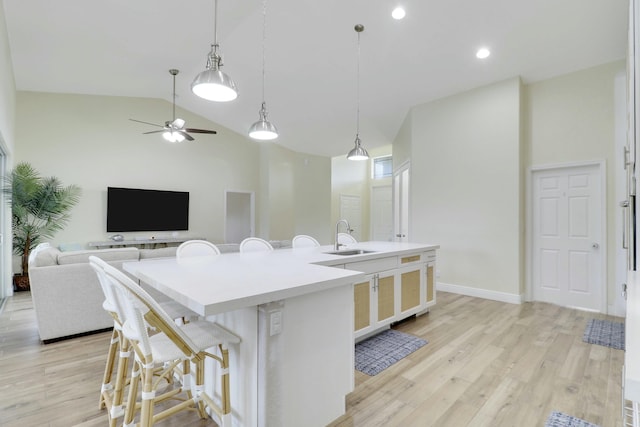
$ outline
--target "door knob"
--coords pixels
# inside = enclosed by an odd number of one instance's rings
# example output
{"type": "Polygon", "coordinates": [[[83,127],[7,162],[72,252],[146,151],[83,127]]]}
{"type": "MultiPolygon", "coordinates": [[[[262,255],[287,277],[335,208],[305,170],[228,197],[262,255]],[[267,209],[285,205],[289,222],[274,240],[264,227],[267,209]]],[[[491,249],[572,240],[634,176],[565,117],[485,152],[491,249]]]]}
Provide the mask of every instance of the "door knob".
{"type": "Polygon", "coordinates": [[[599,248],[599,244],[597,243],[593,243],[592,246],[592,248],[597,249],[599,248]]]}

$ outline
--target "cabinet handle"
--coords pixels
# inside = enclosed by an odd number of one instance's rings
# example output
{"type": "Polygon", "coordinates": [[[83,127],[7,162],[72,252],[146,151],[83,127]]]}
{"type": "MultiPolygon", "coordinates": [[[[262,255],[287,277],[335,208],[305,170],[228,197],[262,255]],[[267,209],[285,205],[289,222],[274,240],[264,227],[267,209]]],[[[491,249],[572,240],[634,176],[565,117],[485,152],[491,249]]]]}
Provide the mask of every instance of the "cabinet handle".
{"type": "Polygon", "coordinates": [[[620,202],[620,207],[622,207],[622,248],[624,249],[628,249],[627,238],[627,217],[626,212],[629,205],[629,204],[628,200],[623,200],[625,201],[620,202]]]}

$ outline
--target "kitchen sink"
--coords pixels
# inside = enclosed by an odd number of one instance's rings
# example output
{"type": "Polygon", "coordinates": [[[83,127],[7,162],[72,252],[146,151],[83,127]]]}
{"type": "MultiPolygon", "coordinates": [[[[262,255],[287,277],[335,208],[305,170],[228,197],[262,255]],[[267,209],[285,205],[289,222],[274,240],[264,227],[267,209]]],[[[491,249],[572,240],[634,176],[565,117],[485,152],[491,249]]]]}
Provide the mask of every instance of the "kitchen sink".
{"type": "Polygon", "coordinates": [[[337,255],[347,256],[352,255],[358,255],[372,253],[376,252],[377,251],[373,251],[358,249],[344,249],[346,250],[341,250],[329,252],[325,252],[326,254],[337,255]]]}

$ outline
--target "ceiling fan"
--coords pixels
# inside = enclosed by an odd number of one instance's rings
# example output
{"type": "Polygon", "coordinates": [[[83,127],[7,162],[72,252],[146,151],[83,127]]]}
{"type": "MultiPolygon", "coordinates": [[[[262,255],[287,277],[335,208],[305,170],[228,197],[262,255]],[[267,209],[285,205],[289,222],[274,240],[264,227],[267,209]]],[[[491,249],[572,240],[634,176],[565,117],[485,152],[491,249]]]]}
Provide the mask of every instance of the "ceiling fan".
{"type": "Polygon", "coordinates": [[[211,134],[216,134],[217,132],[213,130],[198,129],[192,128],[184,128],[185,123],[184,119],[176,118],[175,113],[175,99],[176,95],[175,86],[175,77],[180,71],[176,69],[170,69],[169,72],[173,77],[173,120],[165,122],[164,126],[135,119],[129,119],[132,121],[148,124],[154,126],[160,127],[163,129],[146,132],[142,134],[162,133],[165,139],[170,142],[181,142],[185,140],[193,141],[194,139],[188,132],[194,133],[211,134]]]}

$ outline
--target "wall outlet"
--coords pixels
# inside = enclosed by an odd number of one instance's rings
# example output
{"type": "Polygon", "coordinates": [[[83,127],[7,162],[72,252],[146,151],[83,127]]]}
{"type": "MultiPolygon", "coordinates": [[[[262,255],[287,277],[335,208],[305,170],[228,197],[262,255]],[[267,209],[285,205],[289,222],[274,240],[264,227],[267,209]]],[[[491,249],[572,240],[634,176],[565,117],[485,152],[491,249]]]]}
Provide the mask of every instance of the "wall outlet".
{"type": "Polygon", "coordinates": [[[270,313],[270,336],[273,336],[281,333],[282,331],[282,311],[275,311],[270,313]]]}

